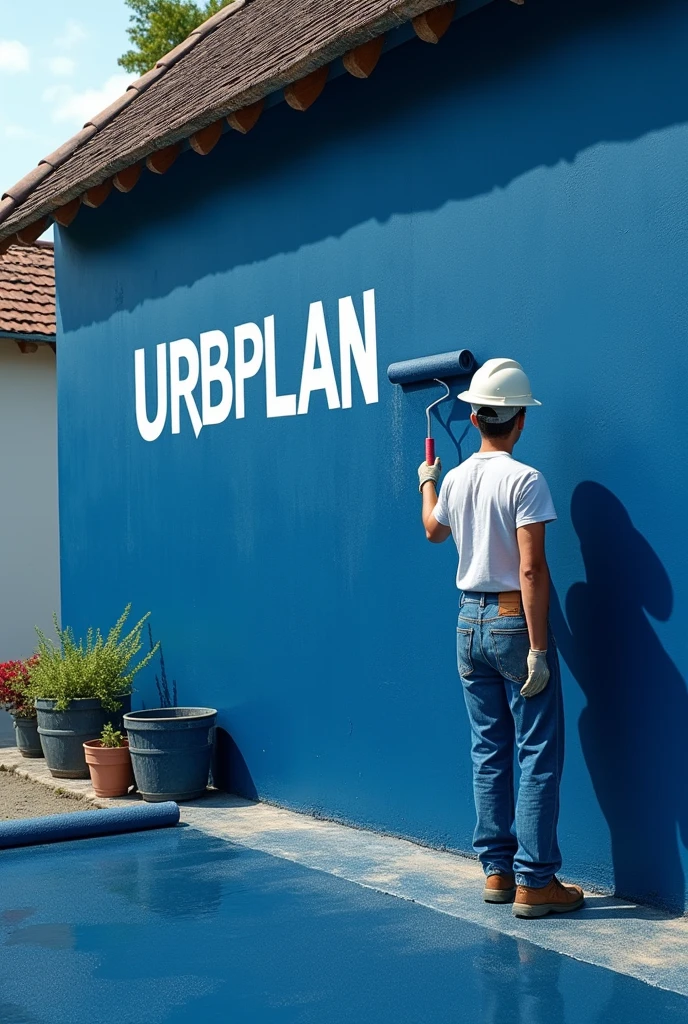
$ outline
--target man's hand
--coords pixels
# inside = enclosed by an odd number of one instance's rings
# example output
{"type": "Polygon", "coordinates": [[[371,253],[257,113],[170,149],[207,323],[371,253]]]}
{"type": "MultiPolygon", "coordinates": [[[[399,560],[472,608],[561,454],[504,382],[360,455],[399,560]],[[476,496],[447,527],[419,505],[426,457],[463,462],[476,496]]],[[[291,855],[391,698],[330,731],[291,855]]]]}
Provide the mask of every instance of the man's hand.
{"type": "Polygon", "coordinates": [[[419,482],[419,489],[422,493],[424,483],[431,481],[437,486],[441,474],[442,468],[440,459],[436,458],[432,466],[425,461],[420,465],[418,470],[419,482]]]}
{"type": "Polygon", "coordinates": [[[550,675],[550,671],[547,662],[547,651],[536,650],[530,649],[527,660],[528,674],[526,681],[520,691],[521,696],[528,698],[535,696],[543,691],[549,681],[550,675]]]}

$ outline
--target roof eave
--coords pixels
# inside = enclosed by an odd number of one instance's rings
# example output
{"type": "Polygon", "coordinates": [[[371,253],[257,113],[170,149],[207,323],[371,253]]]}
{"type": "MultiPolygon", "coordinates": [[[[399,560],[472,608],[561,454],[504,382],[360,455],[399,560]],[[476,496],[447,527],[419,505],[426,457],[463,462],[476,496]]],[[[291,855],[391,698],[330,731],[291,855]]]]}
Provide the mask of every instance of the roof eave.
{"type": "Polygon", "coordinates": [[[56,342],[56,334],[45,334],[28,332],[12,331],[8,331],[0,329],[0,340],[9,340],[17,342],[32,342],[48,344],[56,342]]]}
{"type": "MultiPolygon", "coordinates": [[[[436,0],[391,0],[384,15],[365,25],[346,30],[328,44],[240,93],[236,93],[225,103],[206,109],[197,117],[145,143],[121,153],[105,166],[82,178],[71,187],[43,202],[29,213],[22,215],[21,205],[30,194],[99,130],[108,124],[171,66],[179,62],[192,47],[191,41],[194,36],[202,38],[229,16],[239,12],[246,4],[246,0],[236,1],[210,19],[178,47],[159,61],[156,67],[130,86],[125,94],[85,125],[84,129],[43,161],[19,183],[8,191],[0,202],[0,253],[4,242],[34,225],[113,176],[157,151],[185,141],[197,132],[215,122],[277,93],[315,71],[342,57],[353,49],[408,22],[438,6],[436,0]],[[125,98],[130,91],[133,95],[129,102],[125,98]]],[[[460,4],[457,16],[462,17],[491,0],[467,0],[466,4],[460,4]]]]}

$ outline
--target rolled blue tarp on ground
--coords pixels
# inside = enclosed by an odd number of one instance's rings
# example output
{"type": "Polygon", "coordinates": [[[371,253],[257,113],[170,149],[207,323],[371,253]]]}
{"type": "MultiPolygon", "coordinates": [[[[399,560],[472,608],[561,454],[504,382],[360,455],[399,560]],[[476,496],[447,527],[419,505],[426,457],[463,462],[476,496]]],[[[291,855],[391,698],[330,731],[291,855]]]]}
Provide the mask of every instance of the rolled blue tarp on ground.
{"type": "Polygon", "coordinates": [[[2,849],[132,832],[178,825],[180,815],[178,805],[172,801],[154,804],[141,803],[134,806],[111,808],[0,822],[0,849],[2,849]]]}

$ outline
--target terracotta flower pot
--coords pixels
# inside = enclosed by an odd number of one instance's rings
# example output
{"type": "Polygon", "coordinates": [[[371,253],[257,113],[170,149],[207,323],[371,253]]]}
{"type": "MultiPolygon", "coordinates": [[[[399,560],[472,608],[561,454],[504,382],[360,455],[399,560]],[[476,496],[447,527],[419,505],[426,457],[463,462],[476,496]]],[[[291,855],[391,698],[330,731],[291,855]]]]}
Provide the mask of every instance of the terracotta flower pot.
{"type": "Polygon", "coordinates": [[[129,788],[134,782],[131,760],[127,740],[123,740],[123,746],[113,748],[103,747],[100,740],[90,740],[83,743],[86,761],[89,770],[93,787],[97,796],[104,797],[116,797],[126,795],[129,788]]]}

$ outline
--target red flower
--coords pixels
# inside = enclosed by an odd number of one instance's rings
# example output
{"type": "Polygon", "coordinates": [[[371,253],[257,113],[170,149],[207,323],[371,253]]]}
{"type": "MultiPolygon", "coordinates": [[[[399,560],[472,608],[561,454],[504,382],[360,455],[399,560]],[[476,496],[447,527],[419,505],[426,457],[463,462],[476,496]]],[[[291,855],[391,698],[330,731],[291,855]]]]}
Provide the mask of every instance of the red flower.
{"type": "Polygon", "coordinates": [[[35,713],[32,700],[28,693],[29,669],[36,661],[36,656],[24,661],[11,661],[0,663],[0,705],[13,714],[25,717],[33,717],[35,713]]]}

